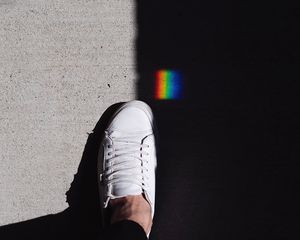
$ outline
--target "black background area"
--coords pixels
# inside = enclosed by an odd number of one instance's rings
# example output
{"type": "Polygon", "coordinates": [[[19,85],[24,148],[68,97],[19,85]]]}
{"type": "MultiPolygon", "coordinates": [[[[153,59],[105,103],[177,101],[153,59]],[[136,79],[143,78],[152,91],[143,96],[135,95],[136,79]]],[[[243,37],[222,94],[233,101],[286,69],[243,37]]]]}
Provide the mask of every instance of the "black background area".
{"type": "Polygon", "coordinates": [[[137,60],[139,81],[137,87],[138,97],[150,104],[155,114],[159,132],[159,142],[156,216],[152,236],[157,239],[289,239],[294,225],[290,221],[292,212],[290,206],[294,200],[293,175],[290,162],[298,157],[299,137],[296,100],[298,93],[296,74],[299,62],[299,49],[296,42],[296,8],[280,5],[251,1],[234,3],[226,1],[141,1],[137,0],[137,60]],[[179,70],[183,73],[183,100],[154,100],[155,72],[161,69],[179,70]]]}

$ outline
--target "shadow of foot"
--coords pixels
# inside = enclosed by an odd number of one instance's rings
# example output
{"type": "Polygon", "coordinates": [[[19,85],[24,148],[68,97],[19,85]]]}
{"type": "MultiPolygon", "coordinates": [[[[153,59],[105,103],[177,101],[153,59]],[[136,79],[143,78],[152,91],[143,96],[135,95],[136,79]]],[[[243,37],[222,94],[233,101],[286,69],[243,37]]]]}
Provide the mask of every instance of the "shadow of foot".
{"type": "Polygon", "coordinates": [[[112,115],[122,103],[118,103],[109,107],[100,118],[93,131],[89,136],[87,141],[77,173],[75,176],[70,188],[66,194],[69,207],[65,210],[57,214],[48,215],[33,219],[0,227],[0,239],[4,240],[7,239],[11,240],[18,239],[29,239],[33,240],[38,239],[50,240],[57,239],[104,239],[104,232],[100,225],[100,216],[99,201],[97,181],[97,158],[99,146],[103,133],[112,115]]]}

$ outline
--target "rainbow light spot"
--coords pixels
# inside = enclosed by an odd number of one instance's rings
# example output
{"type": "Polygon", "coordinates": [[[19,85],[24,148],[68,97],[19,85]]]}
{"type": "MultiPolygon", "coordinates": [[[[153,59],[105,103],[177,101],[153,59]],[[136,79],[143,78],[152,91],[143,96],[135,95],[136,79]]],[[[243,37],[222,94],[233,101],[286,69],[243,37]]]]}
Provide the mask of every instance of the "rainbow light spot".
{"type": "Polygon", "coordinates": [[[178,99],[182,98],[182,76],[180,72],[179,71],[169,70],[160,70],[156,72],[155,93],[155,98],[158,99],[178,99]]]}

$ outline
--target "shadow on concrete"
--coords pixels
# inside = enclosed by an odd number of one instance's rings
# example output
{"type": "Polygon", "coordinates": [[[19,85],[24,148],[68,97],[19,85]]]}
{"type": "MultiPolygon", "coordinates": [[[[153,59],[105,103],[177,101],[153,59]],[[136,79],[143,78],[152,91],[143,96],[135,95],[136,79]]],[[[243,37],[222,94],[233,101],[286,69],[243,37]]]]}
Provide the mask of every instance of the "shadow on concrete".
{"type": "Polygon", "coordinates": [[[234,3],[220,0],[206,1],[165,1],[153,0],[149,1],[137,0],[137,26],[136,55],[139,79],[137,89],[139,99],[146,101],[153,109],[157,120],[160,140],[159,163],[155,222],[152,234],[153,239],[165,240],[190,239],[288,239],[292,229],[287,220],[291,214],[290,207],[292,196],[292,174],[288,168],[290,162],[298,157],[297,126],[298,111],[296,106],[297,90],[296,63],[299,63],[299,50],[294,39],[296,33],[295,12],[283,4],[246,1],[234,3]],[[158,100],[154,99],[156,72],[162,69],[181,71],[183,78],[183,100],[158,100]]]}
{"type": "Polygon", "coordinates": [[[3,240],[26,239],[36,240],[45,239],[43,240],[64,239],[104,239],[105,235],[104,231],[100,226],[100,216],[99,201],[97,181],[97,157],[102,135],[109,119],[121,103],[117,103],[108,108],[100,118],[93,131],[89,136],[87,141],[79,167],[69,190],[66,194],[69,207],[64,211],[60,213],[41,217],[0,227],[0,239],[3,240]]]}

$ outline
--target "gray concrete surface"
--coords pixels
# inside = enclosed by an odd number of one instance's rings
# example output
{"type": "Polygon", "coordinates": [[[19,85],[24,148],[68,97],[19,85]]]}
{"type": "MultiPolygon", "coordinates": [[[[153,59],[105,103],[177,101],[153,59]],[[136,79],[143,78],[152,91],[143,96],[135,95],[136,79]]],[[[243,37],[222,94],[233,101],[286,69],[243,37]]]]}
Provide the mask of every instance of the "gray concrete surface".
{"type": "Polygon", "coordinates": [[[69,187],[77,170],[88,135],[106,108],[115,102],[135,99],[135,72],[134,51],[135,31],[134,0],[25,0],[0,0],[0,225],[21,221],[61,211],[68,207],[65,194],[69,187]]]}

